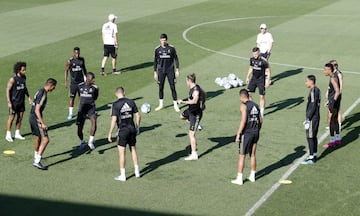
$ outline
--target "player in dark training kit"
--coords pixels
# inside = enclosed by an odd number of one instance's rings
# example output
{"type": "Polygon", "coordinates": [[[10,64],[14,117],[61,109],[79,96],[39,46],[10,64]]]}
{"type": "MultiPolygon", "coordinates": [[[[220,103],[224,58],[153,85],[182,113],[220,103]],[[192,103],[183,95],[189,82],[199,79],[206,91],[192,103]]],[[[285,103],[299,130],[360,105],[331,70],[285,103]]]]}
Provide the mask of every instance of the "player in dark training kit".
{"type": "Polygon", "coordinates": [[[159,112],[163,107],[164,89],[165,79],[167,76],[172,94],[174,108],[176,112],[180,112],[177,103],[177,93],[175,87],[176,79],[179,75],[179,62],[175,47],[167,43],[167,34],[160,34],[160,45],[155,49],[154,54],[154,80],[158,83],[159,87],[159,106],[154,110],[159,112]]]}
{"type": "Polygon", "coordinates": [[[316,77],[313,75],[308,75],[305,84],[310,90],[308,97],[306,109],[306,120],[304,121],[304,125],[306,132],[306,136],[309,148],[309,155],[306,160],[301,163],[303,164],[315,164],[317,157],[317,151],[318,141],[317,137],[320,119],[320,113],[319,109],[320,109],[321,94],[320,90],[316,85],[316,77]]]}
{"type": "Polygon", "coordinates": [[[330,79],[328,89],[328,99],[325,105],[328,107],[330,114],[329,118],[330,138],[330,142],[327,144],[323,145],[324,148],[333,147],[341,144],[341,140],[339,132],[338,111],[340,108],[341,97],[340,86],[340,82],[337,73],[334,73],[334,67],[331,63],[327,63],[324,67],[323,74],[330,77],[330,79]]]}
{"type": "Polygon", "coordinates": [[[15,120],[15,115],[17,116],[16,125],[15,138],[17,139],[24,140],[25,138],[21,135],[20,131],[23,114],[25,110],[25,96],[27,96],[30,104],[32,103],[31,97],[29,95],[28,90],[26,86],[26,62],[17,62],[13,68],[15,75],[8,80],[6,91],[7,105],[9,109],[9,115],[6,128],[6,134],[5,139],[9,142],[13,142],[11,134],[11,128],[14,118],[15,120]]]}
{"type": "Polygon", "coordinates": [[[45,150],[49,142],[48,131],[48,127],[43,118],[43,110],[45,109],[47,102],[47,93],[52,91],[55,89],[57,82],[55,79],[49,78],[46,82],[44,87],[38,90],[35,94],[30,113],[29,121],[30,123],[32,133],[35,137],[34,148],[35,152],[34,153],[34,159],[33,166],[39,169],[43,170],[47,170],[47,167],[42,165],[40,161],[45,150]]]}
{"type": "Polygon", "coordinates": [[[84,58],[80,56],[80,48],[76,46],[73,50],[73,55],[68,61],[67,59],[65,70],[65,78],[64,85],[66,89],[68,86],[67,82],[69,70],[70,72],[70,76],[71,78],[69,96],[70,96],[69,107],[69,113],[67,118],[68,120],[72,119],[73,114],[74,100],[76,96],[76,94],[79,94],[78,89],[78,85],[86,80],[85,79],[85,78],[87,71],[85,64],[85,60],[84,58]]]}
{"type": "Polygon", "coordinates": [[[248,85],[247,90],[249,91],[250,99],[251,101],[252,99],[251,94],[254,93],[256,88],[258,88],[260,97],[260,104],[259,102],[261,115],[262,117],[264,116],[265,100],[265,89],[269,87],[271,78],[271,71],[269,65],[267,61],[264,57],[261,56],[260,51],[258,47],[254,47],[252,51],[253,52],[253,56],[250,60],[250,65],[247,76],[246,81],[248,85]]]}
{"type": "Polygon", "coordinates": [[[190,88],[188,100],[178,100],[178,104],[188,104],[189,107],[180,115],[180,118],[187,121],[190,125],[189,130],[189,136],[191,148],[191,154],[184,160],[198,160],[197,147],[195,133],[198,128],[200,121],[202,117],[205,106],[206,94],[196,82],[196,78],[195,74],[187,75],[186,80],[187,86],[190,88]]]}
{"type": "Polygon", "coordinates": [[[125,152],[127,143],[130,147],[130,151],[132,155],[133,163],[134,165],[135,177],[140,177],[140,174],[138,162],[138,158],[136,148],[136,137],[139,133],[140,122],[141,118],[140,114],[134,101],[125,97],[125,93],[123,87],[118,87],[116,90],[115,95],[119,99],[112,104],[112,110],[110,127],[108,135],[108,141],[112,143],[112,132],[116,124],[117,124],[119,130],[118,133],[118,149],[119,153],[120,175],[116,177],[115,176],[115,180],[122,181],[126,181],[125,166],[125,152]],[[136,123],[135,125],[133,118],[135,114],[136,119],[136,123]]]}
{"type": "Polygon", "coordinates": [[[91,122],[90,135],[88,145],[91,150],[95,149],[94,142],[94,137],[97,127],[97,118],[95,101],[97,100],[99,93],[98,87],[94,83],[95,76],[93,72],[88,72],[86,76],[86,81],[78,85],[78,89],[80,96],[80,103],[76,123],[78,127],[78,136],[81,141],[79,149],[82,150],[87,142],[84,140],[83,129],[86,118],[89,118],[91,122]]]}
{"type": "Polygon", "coordinates": [[[238,131],[236,137],[235,141],[239,146],[238,170],[237,179],[230,181],[235,184],[242,185],[243,183],[243,172],[245,161],[246,154],[250,154],[250,175],[248,179],[252,182],[255,182],[256,162],[256,155],[255,157],[257,143],[259,139],[259,134],[263,120],[260,113],[260,109],[258,105],[250,100],[250,96],[248,91],[246,89],[242,89],[239,94],[241,103],[240,107],[241,115],[241,119],[238,131]]]}

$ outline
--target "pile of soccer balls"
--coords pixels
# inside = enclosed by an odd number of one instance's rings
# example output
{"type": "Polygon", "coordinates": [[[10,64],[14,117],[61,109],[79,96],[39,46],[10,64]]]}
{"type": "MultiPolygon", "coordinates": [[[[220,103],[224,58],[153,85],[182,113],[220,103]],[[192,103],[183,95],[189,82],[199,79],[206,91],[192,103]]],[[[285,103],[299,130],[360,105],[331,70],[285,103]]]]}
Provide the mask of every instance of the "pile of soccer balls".
{"type": "Polygon", "coordinates": [[[222,77],[224,78],[218,77],[215,80],[215,82],[216,84],[227,89],[239,87],[244,85],[244,81],[242,80],[234,74],[232,73],[231,73],[226,77],[222,77]]]}
{"type": "Polygon", "coordinates": [[[144,113],[149,113],[151,111],[151,107],[149,103],[145,103],[143,104],[142,104],[141,108],[141,112],[144,113]]]}

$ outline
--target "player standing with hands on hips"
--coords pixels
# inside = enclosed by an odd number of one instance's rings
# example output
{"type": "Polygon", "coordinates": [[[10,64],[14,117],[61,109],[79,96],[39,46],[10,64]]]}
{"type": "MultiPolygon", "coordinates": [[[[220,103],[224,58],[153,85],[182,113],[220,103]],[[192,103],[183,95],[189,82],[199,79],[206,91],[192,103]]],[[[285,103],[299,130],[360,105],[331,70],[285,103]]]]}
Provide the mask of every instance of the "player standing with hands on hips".
{"type": "Polygon", "coordinates": [[[179,71],[179,62],[175,47],[167,43],[167,34],[160,34],[160,45],[155,48],[154,55],[154,80],[158,83],[159,87],[159,106],[154,110],[159,112],[164,106],[163,104],[165,79],[167,76],[172,94],[174,108],[176,112],[181,112],[177,104],[177,93],[175,88],[176,78],[179,77],[180,72],[179,71]]]}
{"type": "Polygon", "coordinates": [[[116,69],[116,63],[118,44],[118,31],[117,24],[114,23],[117,18],[118,17],[113,14],[109,14],[108,17],[108,22],[103,25],[102,28],[102,38],[104,46],[104,52],[103,56],[104,56],[102,60],[100,72],[101,75],[105,75],[105,64],[110,54],[112,58],[112,74],[119,74],[116,69]]]}
{"type": "Polygon", "coordinates": [[[140,122],[141,118],[140,114],[134,101],[125,97],[125,92],[123,87],[118,87],[115,92],[115,94],[118,100],[112,104],[111,121],[108,136],[108,141],[112,143],[112,132],[117,123],[119,131],[118,132],[118,150],[119,154],[120,174],[119,176],[115,177],[115,180],[122,181],[126,181],[125,166],[125,155],[126,145],[129,144],[134,166],[135,177],[139,178],[140,174],[138,162],[138,158],[136,148],[136,137],[139,133],[140,122]],[[136,120],[136,124],[134,123],[133,118],[135,114],[136,120]]]}
{"type": "Polygon", "coordinates": [[[7,84],[6,91],[7,105],[9,109],[9,115],[6,127],[6,134],[5,139],[9,142],[13,142],[11,134],[11,127],[14,119],[16,114],[17,117],[16,124],[15,139],[26,140],[20,133],[21,124],[23,116],[25,109],[25,96],[27,96],[30,104],[32,103],[31,97],[29,95],[28,90],[26,84],[26,62],[17,62],[13,68],[15,75],[9,79],[7,84]]]}
{"type": "Polygon", "coordinates": [[[317,148],[318,144],[317,135],[319,126],[320,118],[320,104],[321,96],[320,89],[316,85],[316,77],[313,75],[308,75],[305,84],[310,90],[307,103],[306,110],[306,119],[304,122],[304,127],[306,131],[306,136],[309,148],[309,155],[306,160],[301,163],[303,164],[315,164],[317,157],[317,148]]]}
{"type": "Polygon", "coordinates": [[[68,60],[67,60],[65,69],[64,74],[65,78],[64,85],[66,89],[68,86],[67,82],[69,70],[71,79],[70,84],[70,89],[69,94],[70,98],[69,105],[69,113],[67,119],[70,120],[72,119],[73,115],[74,100],[76,96],[76,94],[79,94],[78,89],[78,85],[86,80],[85,79],[85,78],[87,71],[85,64],[85,60],[84,58],[80,56],[80,48],[76,46],[73,50],[73,56],[68,60]]]}
{"type": "Polygon", "coordinates": [[[248,91],[246,89],[242,89],[239,93],[240,97],[241,105],[240,104],[241,119],[238,131],[237,132],[235,141],[239,146],[238,168],[237,179],[230,181],[234,184],[243,185],[243,172],[245,161],[246,154],[250,154],[250,175],[248,179],[252,182],[255,182],[256,162],[256,149],[257,143],[259,139],[259,135],[263,120],[260,114],[260,109],[258,105],[251,101],[248,91]]]}
{"type": "Polygon", "coordinates": [[[254,56],[250,58],[250,64],[247,75],[246,82],[248,85],[247,89],[249,93],[250,100],[252,100],[252,93],[254,93],[256,88],[258,88],[260,97],[260,111],[262,119],[264,117],[265,99],[265,94],[266,88],[268,88],[270,84],[271,76],[271,71],[269,65],[267,61],[264,57],[261,56],[260,51],[258,47],[254,47],[252,50],[254,56]]]}

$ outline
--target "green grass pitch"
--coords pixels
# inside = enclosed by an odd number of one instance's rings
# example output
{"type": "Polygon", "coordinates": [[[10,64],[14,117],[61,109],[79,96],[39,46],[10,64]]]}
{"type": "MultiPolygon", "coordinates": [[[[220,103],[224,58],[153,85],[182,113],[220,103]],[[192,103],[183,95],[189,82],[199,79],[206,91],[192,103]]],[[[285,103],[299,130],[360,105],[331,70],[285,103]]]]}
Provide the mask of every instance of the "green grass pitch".
{"type": "MultiPolygon", "coordinates": [[[[0,87],[3,91],[0,113],[2,128],[0,135],[0,215],[223,215],[245,215],[253,206],[308,149],[302,124],[305,114],[305,103],[308,92],[304,84],[307,74],[315,74],[324,99],[328,80],[322,73],[322,66],[331,59],[337,59],[344,74],[345,85],[341,110],[346,111],[359,97],[360,72],[357,60],[360,17],[357,10],[360,6],[357,0],[340,0],[296,1],[204,0],[148,1],[108,0],[104,1],[86,0],[1,0],[0,5],[1,32],[0,37],[0,87]],[[124,183],[112,180],[119,174],[118,155],[115,143],[108,143],[106,138],[110,120],[108,104],[115,100],[114,90],[118,86],[124,86],[128,97],[135,99],[138,106],[146,102],[150,103],[153,109],[158,105],[157,86],[152,77],[153,50],[159,43],[158,36],[165,31],[168,35],[170,43],[176,46],[180,60],[180,76],[177,82],[178,98],[185,98],[188,93],[185,81],[186,74],[196,72],[198,83],[207,91],[209,98],[202,122],[205,129],[197,133],[199,158],[195,163],[182,160],[189,152],[187,132],[188,127],[171,107],[172,102],[169,86],[165,85],[165,105],[169,105],[165,110],[142,115],[141,133],[137,145],[143,177],[139,179],[131,176],[133,172],[131,157],[128,152],[126,169],[128,181],[124,183]],[[214,83],[215,78],[234,73],[242,79],[246,76],[249,58],[261,23],[266,23],[275,40],[273,51],[270,61],[274,83],[266,93],[267,105],[265,118],[257,153],[257,182],[237,186],[229,182],[236,176],[237,148],[234,139],[240,119],[238,89],[223,90],[214,83]],[[45,120],[50,126],[50,143],[44,155],[49,171],[43,172],[32,167],[33,151],[33,141],[28,122],[30,105],[26,107],[22,128],[27,140],[8,143],[4,138],[8,111],[6,107],[5,89],[7,81],[12,75],[12,65],[19,60],[27,61],[27,84],[32,97],[49,76],[58,79],[57,89],[48,95],[48,105],[44,113],[45,120]],[[65,62],[70,57],[74,46],[79,46],[87,64],[88,70],[95,72],[100,94],[97,104],[99,115],[94,151],[79,151],[75,120],[67,121],[68,91],[63,87],[65,62]],[[118,15],[119,44],[118,68],[126,71],[118,76],[109,75],[102,77],[98,75],[102,54],[101,27],[110,12],[118,15]],[[10,149],[17,153],[8,156],[1,152],[10,149]],[[183,38],[184,31],[191,28],[185,35],[191,44],[183,38]]],[[[328,138],[319,146],[320,159],[315,166],[301,166],[288,177],[293,183],[289,185],[282,185],[255,211],[254,215],[357,215],[359,165],[359,107],[355,107],[343,121],[343,146],[332,151],[322,149],[322,145],[328,138]]],[[[321,109],[322,120],[320,126],[319,137],[326,132],[326,107],[321,109]]],[[[86,122],[84,132],[87,139],[90,122],[86,122]]],[[[249,175],[248,160],[243,174],[249,175]]],[[[110,61],[106,69],[110,73],[110,61]]],[[[256,94],[254,100],[259,101],[256,94]]]]}

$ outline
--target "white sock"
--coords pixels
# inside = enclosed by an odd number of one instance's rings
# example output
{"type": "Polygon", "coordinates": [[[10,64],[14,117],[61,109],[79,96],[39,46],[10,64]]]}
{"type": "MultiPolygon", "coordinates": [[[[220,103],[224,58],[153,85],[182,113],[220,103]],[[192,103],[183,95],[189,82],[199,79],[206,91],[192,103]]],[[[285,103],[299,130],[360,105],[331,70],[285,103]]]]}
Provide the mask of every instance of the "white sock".
{"type": "Polygon", "coordinates": [[[339,134],[335,134],[335,140],[341,140],[341,138],[339,134]]]}
{"type": "Polygon", "coordinates": [[[260,112],[262,117],[264,116],[264,108],[260,108],[260,112]]]}
{"type": "Polygon", "coordinates": [[[94,139],[94,136],[90,136],[89,139],[89,143],[93,143],[94,139]]]}
{"type": "Polygon", "coordinates": [[[162,107],[163,105],[163,99],[159,99],[159,106],[162,107]]]}
{"type": "Polygon", "coordinates": [[[34,153],[34,159],[37,157],[38,153],[36,150],[34,153]]]}
{"type": "Polygon", "coordinates": [[[242,173],[238,173],[237,175],[237,179],[238,179],[242,180],[243,178],[243,174],[242,173]]]}
{"type": "Polygon", "coordinates": [[[177,103],[177,101],[173,101],[174,106],[175,106],[179,105],[177,103]]]}
{"type": "Polygon", "coordinates": [[[6,134],[6,136],[11,137],[11,131],[7,131],[6,134]]]}
{"type": "Polygon", "coordinates": [[[196,151],[192,151],[191,154],[193,155],[197,155],[197,152],[196,151]]]}
{"type": "Polygon", "coordinates": [[[134,167],[135,171],[139,171],[139,166],[138,165],[134,165],[134,167]]]}
{"type": "Polygon", "coordinates": [[[255,175],[256,171],[255,170],[251,170],[250,172],[250,176],[251,178],[255,178],[255,175]]]}
{"type": "Polygon", "coordinates": [[[120,168],[120,174],[121,176],[125,176],[125,168],[120,168]]]}
{"type": "Polygon", "coordinates": [[[72,115],[73,113],[73,107],[69,107],[69,114],[72,115]]]}
{"type": "Polygon", "coordinates": [[[335,137],[334,136],[330,136],[330,142],[335,142],[335,137]]]}
{"type": "Polygon", "coordinates": [[[315,158],[317,156],[317,152],[314,152],[313,155],[315,158]]]}
{"type": "Polygon", "coordinates": [[[15,132],[15,135],[20,135],[20,130],[18,128],[15,132]]]}
{"type": "Polygon", "coordinates": [[[41,159],[41,155],[37,154],[36,155],[34,161],[35,163],[39,163],[41,159]]]}

